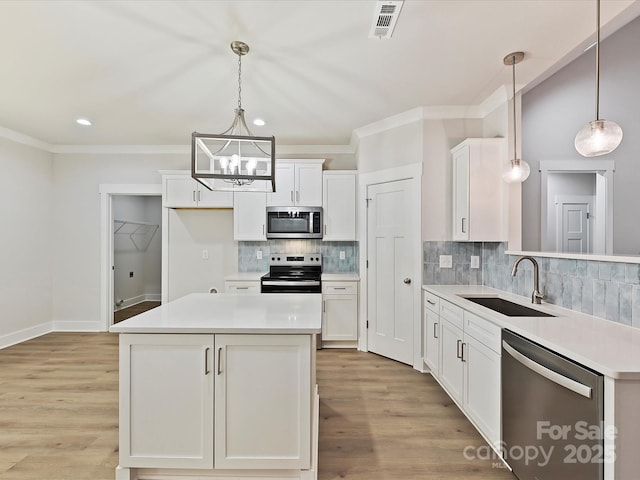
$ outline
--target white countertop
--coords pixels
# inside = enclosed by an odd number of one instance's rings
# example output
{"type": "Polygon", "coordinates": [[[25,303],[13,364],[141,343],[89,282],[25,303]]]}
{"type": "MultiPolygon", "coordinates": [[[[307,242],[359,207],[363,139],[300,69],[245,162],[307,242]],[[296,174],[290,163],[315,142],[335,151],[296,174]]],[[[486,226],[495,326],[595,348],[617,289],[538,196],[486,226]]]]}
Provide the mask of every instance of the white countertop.
{"type": "Polygon", "coordinates": [[[322,294],[222,294],[194,293],[160,306],[114,325],[110,328],[110,332],[121,333],[202,333],[219,334],[223,333],[236,334],[315,334],[321,332],[322,302],[322,294]]]}
{"type": "Polygon", "coordinates": [[[321,277],[321,281],[359,281],[360,279],[358,273],[323,273],[321,277]]]}
{"type": "Polygon", "coordinates": [[[437,286],[427,285],[423,288],[461,307],[494,323],[502,328],[506,328],[605,375],[618,379],[640,379],[640,329],[635,328],[546,303],[534,306],[529,299],[484,286],[437,286]],[[553,317],[509,317],[493,311],[463,298],[458,295],[497,296],[556,316],[553,317]]]}
{"type": "Polygon", "coordinates": [[[268,272],[236,272],[232,274],[225,276],[224,279],[226,281],[259,281],[262,276],[263,276],[268,272]]]}

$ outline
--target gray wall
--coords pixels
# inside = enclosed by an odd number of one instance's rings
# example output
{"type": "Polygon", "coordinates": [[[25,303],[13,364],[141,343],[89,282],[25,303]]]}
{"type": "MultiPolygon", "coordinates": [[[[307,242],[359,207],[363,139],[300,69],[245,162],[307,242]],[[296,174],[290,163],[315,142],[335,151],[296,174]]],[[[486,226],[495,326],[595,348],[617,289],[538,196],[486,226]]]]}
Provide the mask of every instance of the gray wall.
{"type": "MultiPolygon", "coordinates": [[[[540,160],[570,160],[583,158],[576,152],[573,144],[575,135],[582,126],[595,117],[595,50],[593,48],[545,81],[523,95],[522,104],[522,158],[531,164],[532,169],[531,176],[523,185],[523,250],[540,251],[540,175],[538,169],[540,160]]],[[[640,56],[637,52],[640,41],[640,17],[624,27],[601,43],[600,117],[617,122],[623,128],[624,136],[621,146],[612,153],[603,157],[615,161],[616,169],[614,176],[614,254],[640,255],[640,223],[637,219],[638,187],[640,183],[640,169],[637,164],[640,148],[640,89],[637,82],[640,77],[640,56]]]]}

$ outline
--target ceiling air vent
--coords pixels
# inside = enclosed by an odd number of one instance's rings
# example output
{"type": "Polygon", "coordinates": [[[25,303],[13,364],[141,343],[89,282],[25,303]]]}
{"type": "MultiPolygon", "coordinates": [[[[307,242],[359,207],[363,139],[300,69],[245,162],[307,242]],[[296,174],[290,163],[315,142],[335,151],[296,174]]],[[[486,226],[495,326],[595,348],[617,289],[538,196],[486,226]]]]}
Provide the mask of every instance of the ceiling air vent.
{"type": "Polygon", "coordinates": [[[378,1],[376,4],[376,8],[374,14],[373,23],[369,35],[370,38],[391,38],[404,0],[398,0],[394,1],[378,1]]]}

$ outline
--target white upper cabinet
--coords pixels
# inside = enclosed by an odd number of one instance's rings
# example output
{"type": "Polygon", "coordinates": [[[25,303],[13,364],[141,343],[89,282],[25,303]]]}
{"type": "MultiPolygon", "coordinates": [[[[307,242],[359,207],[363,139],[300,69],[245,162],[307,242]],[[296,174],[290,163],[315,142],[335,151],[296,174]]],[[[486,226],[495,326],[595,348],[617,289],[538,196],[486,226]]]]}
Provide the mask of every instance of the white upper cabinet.
{"type": "Polygon", "coordinates": [[[356,195],[357,175],[355,171],[324,171],[322,192],[323,198],[323,219],[324,223],[323,240],[328,241],[356,241],[356,226],[357,222],[356,211],[356,195]]]}
{"type": "Polygon", "coordinates": [[[187,173],[176,175],[163,175],[163,207],[176,208],[233,208],[233,192],[225,191],[211,191],[191,178],[187,173]]]}
{"type": "Polygon", "coordinates": [[[276,175],[276,192],[267,194],[267,206],[311,206],[316,207],[322,205],[322,165],[325,160],[320,159],[316,160],[277,160],[275,169],[276,175]]]}
{"type": "Polygon", "coordinates": [[[502,164],[506,161],[506,144],[503,138],[471,138],[464,141],[451,150],[452,158],[453,200],[452,204],[453,216],[453,233],[452,237],[454,241],[507,241],[507,224],[506,213],[507,189],[501,175],[502,164]]]}
{"type": "Polygon", "coordinates": [[[266,224],[266,198],[267,194],[263,192],[235,192],[233,206],[234,210],[233,214],[234,224],[234,240],[239,241],[266,241],[266,234],[265,230],[266,224]]]}

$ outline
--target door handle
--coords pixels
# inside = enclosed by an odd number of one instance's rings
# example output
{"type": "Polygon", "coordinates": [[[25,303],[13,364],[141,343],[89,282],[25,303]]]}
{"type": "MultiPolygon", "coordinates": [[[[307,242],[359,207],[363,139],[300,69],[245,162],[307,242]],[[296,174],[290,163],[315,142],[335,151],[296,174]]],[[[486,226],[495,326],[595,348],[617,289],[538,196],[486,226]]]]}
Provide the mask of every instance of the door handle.
{"type": "Polygon", "coordinates": [[[209,355],[210,347],[206,347],[205,349],[204,356],[204,372],[205,376],[209,374],[210,373],[209,366],[209,355]]]}
{"type": "Polygon", "coordinates": [[[412,281],[410,277],[409,279],[408,277],[403,280],[404,284],[411,284],[412,281]]]}
{"type": "Polygon", "coordinates": [[[515,349],[504,340],[502,342],[502,348],[517,361],[534,372],[561,386],[587,398],[592,398],[592,388],[565,376],[546,367],[536,362],[515,349]]]}

